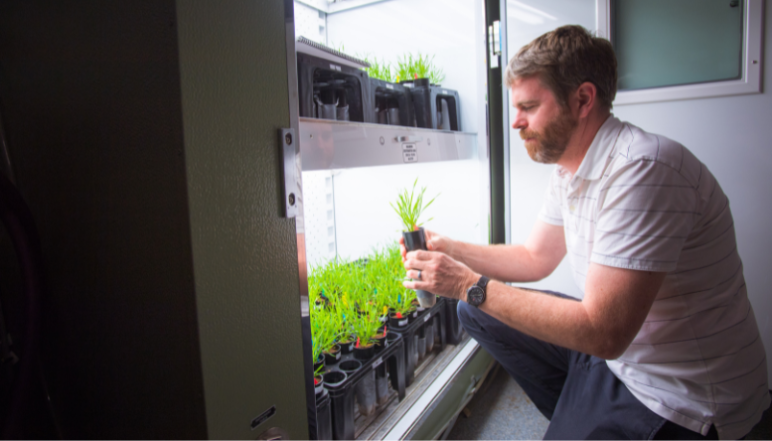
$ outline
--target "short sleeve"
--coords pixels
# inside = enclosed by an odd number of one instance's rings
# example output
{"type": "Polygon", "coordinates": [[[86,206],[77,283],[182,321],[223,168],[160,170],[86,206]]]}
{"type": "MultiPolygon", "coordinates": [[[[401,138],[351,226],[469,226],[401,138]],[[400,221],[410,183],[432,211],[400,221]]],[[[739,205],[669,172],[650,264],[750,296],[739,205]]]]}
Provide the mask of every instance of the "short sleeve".
{"type": "Polygon", "coordinates": [[[560,175],[557,168],[552,174],[544,199],[544,203],[540,212],[539,211],[538,219],[546,223],[557,226],[563,226],[563,217],[561,209],[560,186],[560,175]]]}
{"type": "Polygon", "coordinates": [[[697,215],[698,198],[695,190],[677,171],[666,165],[647,159],[638,159],[627,163],[612,171],[608,179],[600,190],[593,249],[591,261],[608,266],[648,271],[669,272],[676,268],[681,252],[697,215]]]}

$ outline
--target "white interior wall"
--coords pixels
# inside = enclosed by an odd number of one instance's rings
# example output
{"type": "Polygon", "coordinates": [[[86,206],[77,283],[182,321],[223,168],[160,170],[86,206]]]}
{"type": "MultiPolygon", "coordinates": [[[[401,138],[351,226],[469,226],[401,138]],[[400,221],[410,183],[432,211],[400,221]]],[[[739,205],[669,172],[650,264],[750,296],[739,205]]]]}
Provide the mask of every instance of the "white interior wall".
{"type": "MultiPolygon", "coordinates": [[[[391,0],[338,13],[327,15],[327,45],[337,48],[344,47],[346,53],[360,58],[373,57],[396,64],[399,57],[409,52],[434,55],[434,61],[445,73],[444,87],[459,91],[463,132],[477,133],[478,159],[485,159],[485,85],[484,44],[481,40],[484,27],[481,22],[482,4],[480,0],[391,0]]],[[[388,203],[395,201],[401,189],[411,187],[415,179],[419,177],[418,186],[427,186],[427,195],[440,195],[425,216],[435,218],[426,224],[427,228],[448,236],[474,243],[487,242],[489,194],[486,161],[468,160],[339,170],[333,170],[337,252],[343,258],[354,259],[367,255],[374,248],[399,239],[401,222],[388,203]]]]}
{"type": "Polygon", "coordinates": [[[409,52],[433,55],[435,64],[443,70],[445,75],[444,87],[459,91],[463,132],[478,132],[478,115],[484,111],[484,102],[477,92],[477,54],[474,16],[478,15],[476,8],[479,2],[470,0],[391,0],[326,16],[328,45],[335,48],[344,47],[347,54],[362,58],[366,56],[390,62],[396,66],[399,57],[409,52]]]}
{"type": "MultiPolygon", "coordinates": [[[[739,252],[743,262],[749,297],[753,306],[767,353],[772,355],[772,326],[769,321],[772,314],[772,275],[770,254],[772,250],[772,198],[767,191],[772,188],[772,94],[767,91],[760,94],[615,106],[613,111],[616,116],[651,132],[663,135],[684,144],[712,171],[729,198],[734,219],[739,252]]],[[[538,211],[543,191],[546,187],[550,168],[530,162],[517,135],[513,132],[512,153],[513,199],[518,198],[520,205],[518,209],[513,201],[513,219],[522,218],[512,222],[514,239],[523,240],[538,211]],[[539,188],[531,193],[524,188],[539,188]]],[[[557,290],[578,291],[565,268],[561,268],[538,285],[557,290]]],[[[772,35],[765,31],[763,70],[764,84],[771,85],[772,35]]],[[[512,53],[529,41],[530,34],[516,29],[517,23],[509,19],[510,49],[512,53]]],[[[587,11],[595,12],[585,4],[581,10],[570,12],[578,18],[567,22],[587,22],[587,11]]],[[[575,0],[550,1],[538,0],[539,8],[545,10],[547,5],[560,3],[567,9],[575,0]]],[[[772,22],[772,9],[767,5],[764,24],[772,22]]],[[[772,383],[772,363],[769,363],[769,378],[772,383]]],[[[554,16],[562,18],[557,11],[551,11],[554,16]]]]}

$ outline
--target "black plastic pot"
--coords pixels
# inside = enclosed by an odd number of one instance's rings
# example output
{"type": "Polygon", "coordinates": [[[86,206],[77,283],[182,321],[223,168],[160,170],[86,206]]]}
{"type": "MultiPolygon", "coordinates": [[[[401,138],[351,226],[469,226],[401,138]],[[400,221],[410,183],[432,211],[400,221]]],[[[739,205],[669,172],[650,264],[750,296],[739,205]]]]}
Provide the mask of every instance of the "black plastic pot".
{"type": "Polygon", "coordinates": [[[341,357],[341,346],[337,344],[333,346],[332,350],[323,352],[324,357],[325,361],[325,366],[331,366],[336,364],[340,361],[341,357]]]}
{"type": "Polygon", "coordinates": [[[423,250],[427,250],[425,234],[423,227],[419,227],[419,229],[414,231],[406,232],[403,231],[403,235],[405,247],[407,251],[423,250]]]}
{"type": "Polygon", "coordinates": [[[337,366],[340,370],[349,374],[356,371],[362,367],[362,362],[353,359],[351,360],[347,360],[342,362],[337,366]]]}
{"type": "Polygon", "coordinates": [[[339,345],[341,349],[341,353],[345,355],[350,353],[353,352],[355,341],[353,340],[347,340],[349,341],[344,341],[338,342],[338,346],[339,345]]]}
{"type": "Polygon", "coordinates": [[[346,373],[338,371],[332,371],[323,374],[323,380],[327,386],[335,386],[340,384],[344,382],[347,377],[346,373]]]}
{"type": "Polygon", "coordinates": [[[324,380],[322,375],[318,375],[314,377],[314,387],[315,395],[318,396],[321,394],[324,389],[324,380]]]}
{"type": "Polygon", "coordinates": [[[398,319],[396,313],[389,314],[389,319],[388,326],[391,328],[402,328],[408,325],[409,321],[408,317],[404,316],[398,319]]]}
{"type": "Polygon", "coordinates": [[[354,355],[356,359],[361,360],[368,360],[372,358],[375,354],[375,344],[371,344],[368,346],[358,346],[354,348],[354,355]]]}
{"type": "Polygon", "coordinates": [[[313,366],[314,372],[315,372],[319,369],[320,365],[324,371],[325,364],[325,360],[324,355],[320,354],[313,366]]]}
{"type": "Polygon", "coordinates": [[[380,353],[385,347],[386,340],[387,334],[383,333],[373,337],[374,342],[375,340],[374,349],[375,353],[380,353]]]}

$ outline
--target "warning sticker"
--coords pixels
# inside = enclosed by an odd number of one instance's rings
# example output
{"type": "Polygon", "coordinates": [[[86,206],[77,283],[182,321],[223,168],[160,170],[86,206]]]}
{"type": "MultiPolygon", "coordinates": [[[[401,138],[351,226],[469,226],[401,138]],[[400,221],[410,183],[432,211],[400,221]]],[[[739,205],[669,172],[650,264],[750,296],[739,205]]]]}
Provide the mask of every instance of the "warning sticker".
{"type": "Polygon", "coordinates": [[[408,163],[417,162],[417,150],[415,144],[406,144],[408,143],[402,145],[403,155],[403,162],[408,163]]]}

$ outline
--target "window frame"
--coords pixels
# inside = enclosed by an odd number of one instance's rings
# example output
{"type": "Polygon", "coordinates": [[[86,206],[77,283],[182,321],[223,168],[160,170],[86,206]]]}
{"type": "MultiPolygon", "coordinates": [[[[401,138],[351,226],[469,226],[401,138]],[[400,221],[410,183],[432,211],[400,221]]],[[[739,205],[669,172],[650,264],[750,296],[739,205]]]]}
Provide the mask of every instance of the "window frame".
{"type": "MultiPolygon", "coordinates": [[[[613,105],[620,105],[679,100],[762,93],[762,71],[763,55],[762,51],[764,6],[763,0],[744,0],[744,22],[742,75],[740,79],[709,82],[694,84],[667,86],[636,90],[618,91],[613,105]]],[[[598,37],[609,38],[612,34],[611,9],[611,0],[596,0],[596,25],[598,37]]]]}

